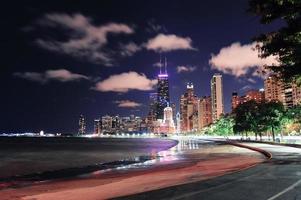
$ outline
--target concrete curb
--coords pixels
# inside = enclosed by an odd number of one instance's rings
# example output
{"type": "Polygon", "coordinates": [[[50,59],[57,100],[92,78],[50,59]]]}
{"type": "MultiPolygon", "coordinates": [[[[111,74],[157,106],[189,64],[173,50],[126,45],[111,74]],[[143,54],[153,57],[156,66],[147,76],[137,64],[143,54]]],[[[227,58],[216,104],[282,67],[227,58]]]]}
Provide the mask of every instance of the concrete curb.
{"type": "Polygon", "coordinates": [[[227,141],[224,143],[239,147],[249,149],[255,151],[256,151],[262,154],[268,159],[272,159],[272,154],[269,152],[259,148],[253,147],[246,145],[236,142],[227,141]]]}
{"type": "Polygon", "coordinates": [[[237,142],[252,143],[260,143],[274,145],[286,146],[290,147],[301,148],[301,145],[299,144],[294,144],[280,143],[272,142],[264,141],[248,140],[229,140],[232,141],[237,142]]]}
{"type": "Polygon", "coordinates": [[[248,149],[259,152],[260,153],[264,155],[268,160],[272,159],[272,154],[269,152],[259,148],[253,147],[239,143],[244,141],[231,140],[233,141],[229,140],[225,141],[219,140],[208,140],[207,138],[207,142],[208,141],[216,142],[222,144],[226,144],[235,146],[248,149]]]}

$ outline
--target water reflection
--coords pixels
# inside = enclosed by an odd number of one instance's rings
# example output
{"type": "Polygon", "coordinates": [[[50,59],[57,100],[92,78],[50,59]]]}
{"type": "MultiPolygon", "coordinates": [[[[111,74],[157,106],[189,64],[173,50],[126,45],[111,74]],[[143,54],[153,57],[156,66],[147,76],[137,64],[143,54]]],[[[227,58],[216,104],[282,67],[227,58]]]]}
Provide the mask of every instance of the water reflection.
{"type": "Polygon", "coordinates": [[[94,172],[89,174],[82,175],[79,177],[87,177],[96,176],[108,173],[108,172],[117,171],[121,172],[124,171],[135,169],[143,169],[148,168],[152,166],[159,165],[164,165],[164,164],[176,162],[182,159],[184,159],[183,153],[192,150],[201,149],[205,142],[206,143],[211,143],[195,139],[183,138],[177,138],[178,142],[179,143],[175,146],[167,150],[158,152],[153,151],[150,155],[146,156],[142,156],[131,158],[125,160],[125,163],[110,169],[100,170],[94,172]],[[130,160],[136,162],[132,164],[130,164],[126,163],[130,160]]]}

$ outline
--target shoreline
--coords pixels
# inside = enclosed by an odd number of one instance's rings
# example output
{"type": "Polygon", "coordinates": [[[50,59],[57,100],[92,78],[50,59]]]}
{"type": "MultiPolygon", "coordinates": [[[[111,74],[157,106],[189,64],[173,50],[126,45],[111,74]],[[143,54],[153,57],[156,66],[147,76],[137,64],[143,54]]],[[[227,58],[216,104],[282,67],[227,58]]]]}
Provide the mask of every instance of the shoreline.
{"type": "MultiPolygon", "coordinates": [[[[0,192],[1,196],[10,199],[80,199],[81,195],[85,193],[85,199],[104,199],[120,197],[158,189],[181,184],[204,180],[251,167],[264,161],[266,159],[257,152],[228,145],[221,145],[208,148],[191,150],[186,152],[186,159],[182,160],[168,162],[163,165],[155,165],[146,169],[141,169],[114,171],[106,173],[95,174],[94,176],[82,179],[73,179],[62,181],[34,185],[30,187],[21,188],[16,190],[12,189],[0,192]],[[13,198],[9,193],[13,191],[15,194],[13,198]],[[222,153],[226,151],[230,153],[222,153]],[[115,188],[113,192],[111,188],[115,188]]],[[[177,146],[181,145],[180,142],[177,146]]]]}
{"type": "MultiPolygon", "coordinates": [[[[156,142],[160,141],[164,145],[152,148],[153,149],[146,149],[140,152],[128,153],[133,155],[126,155],[117,156],[116,160],[111,159],[103,162],[98,162],[94,164],[85,165],[79,166],[73,166],[62,168],[55,169],[51,170],[38,171],[17,175],[8,176],[4,177],[0,177],[0,190],[9,187],[15,187],[26,186],[36,182],[49,181],[62,179],[75,178],[83,174],[86,174],[101,170],[108,170],[128,165],[142,163],[146,161],[154,159],[154,155],[161,151],[165,151],[177,145],[178,141],[173,139],[153,138],[144,138],[142,139],[136,139],[139,140],[144,141],[147,146],[149,144],[146,142],[156,142]]],[[[132,139],[118,139],[104,139],[111,142],[114,140],[131,141],[132,143],[132,139]]],[[[103,140],[98,138],[88,139],[90,141],[94,142],[98,140],[103,140]]],[[[30,141],[31,138],[27,137],[26,140],[30,141]]],[[[57,140],[63,140],[61,137],[57,140]]],[[[68,138],[68,140],[73,140],[72,138],[68,138]]],[[[82,140],[77,138],[75,140],[82,140]]],[[[17,138],[12,138],[15,139],[20,140],[17,138]]],[[[33,138],[36,139],[41,139],[39,138],[33,138]]],[[[19,139],[24,139],[23,137],[19,139]]],[[[87,140],[84,138],[83,140],[87,140]]],[[[17,144],[13,144],[14,146],[17,144]]]]}

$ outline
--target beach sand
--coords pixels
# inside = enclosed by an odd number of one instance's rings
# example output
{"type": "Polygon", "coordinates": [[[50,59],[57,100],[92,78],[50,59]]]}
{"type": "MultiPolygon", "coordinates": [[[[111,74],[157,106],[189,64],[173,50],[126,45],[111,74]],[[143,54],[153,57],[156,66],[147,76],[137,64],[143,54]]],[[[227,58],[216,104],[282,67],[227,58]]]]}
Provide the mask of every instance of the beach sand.
{"type": "Polygon", "coordinates": [[[250,150],[229,145],[219,145],[217,146],[209,146],[205,148],[188,150],[180,153],[180,155],[167,154],[161,159],[165,159],[164,162],[158,162],[153,164],[148,167],[140,168],[139,167],[101,172],[101,171],[90,174],[88,177],[54,181],[34,184],[28,187],[10,188],[0,191],[1,200],[11,199],[38,200],[55,200],[59,199],[70,200],[84,200],[107,199],[134,194],[154,190],[171,186],[200,181],[223,175],[229,173],[245,169],[253,166],[264,161],[266,158],[259,153],[250,150]],[[179,159],[173,159],[178,156],[179,159]]]}

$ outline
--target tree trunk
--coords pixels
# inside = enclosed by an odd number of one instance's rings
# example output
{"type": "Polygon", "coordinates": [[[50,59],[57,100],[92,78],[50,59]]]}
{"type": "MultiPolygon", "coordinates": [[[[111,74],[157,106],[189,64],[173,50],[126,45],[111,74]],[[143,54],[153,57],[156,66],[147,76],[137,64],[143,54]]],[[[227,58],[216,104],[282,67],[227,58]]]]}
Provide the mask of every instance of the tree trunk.
{"type": "Polygon", "coordinates": [[[273,142],[275,142],[275,138],[274,127],[272,125],[272,134],[273,142]]]}

